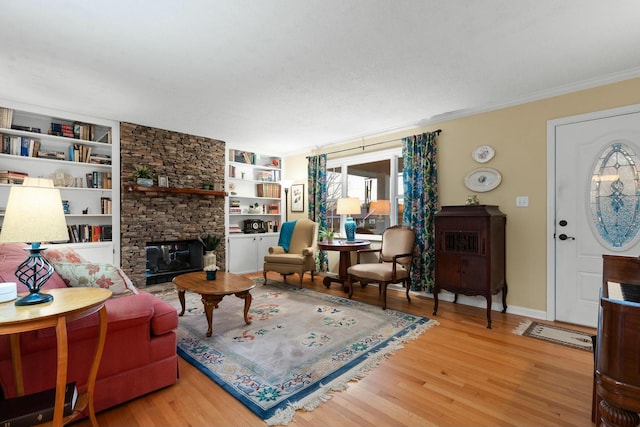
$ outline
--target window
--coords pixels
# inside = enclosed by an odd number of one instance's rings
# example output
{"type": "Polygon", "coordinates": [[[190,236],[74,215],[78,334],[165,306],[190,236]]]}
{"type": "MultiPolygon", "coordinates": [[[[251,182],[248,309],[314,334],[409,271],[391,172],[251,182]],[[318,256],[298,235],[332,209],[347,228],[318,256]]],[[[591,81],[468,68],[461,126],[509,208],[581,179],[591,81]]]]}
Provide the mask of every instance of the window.
{"type": "Polygon", "coordinates": [[[337,215],[336,210],[336,200],[343,197],[356,197],[360,200],[361,208],[359,213],[352,215],[357,225],[356,235],[360,238],[369,238],[373,235],[381,235],[384,229],[401,221],[403,198],[402,163],[401,148],[373,153],[331,160],[327,161],[327,227],[338,232],[343,232],[346,215],[337,215]]]}

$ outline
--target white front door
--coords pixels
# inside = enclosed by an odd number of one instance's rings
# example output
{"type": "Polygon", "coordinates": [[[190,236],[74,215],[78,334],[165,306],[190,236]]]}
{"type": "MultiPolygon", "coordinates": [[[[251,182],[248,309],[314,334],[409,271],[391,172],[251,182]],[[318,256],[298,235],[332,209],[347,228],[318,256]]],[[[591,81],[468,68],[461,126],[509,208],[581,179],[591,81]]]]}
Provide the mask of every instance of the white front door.
{"type": "Polygon", "coordinates": [[[640,147],[640,107],[632,111],[612,110],[550,122],[549,135],[555,137],[555,213],[551,248],[555,253],[555,320],[593,327],[597,325],[599,294],[602,282],[602,254],[609,254],[636,256],[640,255],[638,240],[640,236],[640,182],[638,174],[640,147]]]}

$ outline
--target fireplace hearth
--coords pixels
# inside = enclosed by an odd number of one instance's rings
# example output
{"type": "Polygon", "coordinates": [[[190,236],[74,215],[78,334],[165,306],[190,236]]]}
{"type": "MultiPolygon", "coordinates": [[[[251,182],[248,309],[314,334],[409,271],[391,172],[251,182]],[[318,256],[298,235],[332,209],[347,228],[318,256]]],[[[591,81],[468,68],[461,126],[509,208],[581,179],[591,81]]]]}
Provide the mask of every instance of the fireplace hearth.
{"type": "Polygon", "coordinates": [[[146,242],[146,286],[171,281],[175,276],[189,272],[198,271],[202,270],[203,266],[203,248],[201,243],[196,240],[180,240],[182,241],[146,242]]]}

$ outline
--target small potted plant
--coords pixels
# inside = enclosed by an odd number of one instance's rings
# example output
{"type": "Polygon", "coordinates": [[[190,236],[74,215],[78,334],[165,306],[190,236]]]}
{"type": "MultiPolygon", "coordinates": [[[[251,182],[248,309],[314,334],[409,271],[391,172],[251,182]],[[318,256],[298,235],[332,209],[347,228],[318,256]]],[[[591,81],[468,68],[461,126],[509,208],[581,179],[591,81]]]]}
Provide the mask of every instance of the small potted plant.
{"type": "Polygon", "coordinates": [[[153,186],[153,173],[147,166],[143,166],[137,165],[134,170],[134,176],[136,179],[136,184],[144,186],[149,186],[147,187],[153,186]]]}
{"type": "Polygon", "coordinates": [[[205,253],[203,257],[203,266],[205,267],[205,271],[207,271],[206,268],[210,266],[215,266],[217,262],[217,258],[215,252],[218,247],[222,241],[222,237],[215,235],[206,234],[208,235],[204,237],[198,237],[198,239],[203,246],[205,253]]]}
{"type": "Polygon", "coordinates": [[[321,239],[325,239],[329,242],[332,242],[335,235],[335,231],[326,228],[322,228],[319,233],[321,239]]]}
{"type": "Polygon", "coordinates": [[[216,265],[209,265],[204,267],[204,272],[205,270],[207,280],[216,280],[217,272],[217,270],[220,268],[216,265]]]}

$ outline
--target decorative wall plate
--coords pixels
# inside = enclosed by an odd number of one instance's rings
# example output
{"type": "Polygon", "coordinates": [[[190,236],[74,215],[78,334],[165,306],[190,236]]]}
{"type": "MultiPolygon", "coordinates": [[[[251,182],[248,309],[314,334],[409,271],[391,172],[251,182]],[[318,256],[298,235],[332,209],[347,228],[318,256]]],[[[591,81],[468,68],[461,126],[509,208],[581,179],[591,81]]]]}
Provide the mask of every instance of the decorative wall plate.
{"type": "Polygon", "coordinates": [[[485,145],[481,145],[475,149],[472,153],[472,157],[476,162],[481,163],[485,163],[492,159],[495,154],[495,150],[491,146],[485,145]]]}
{"type": "Polygon", "coordinates": [[[501,174],[496,170],[492,168],[478,168],[469,172],[464,179],[465,186],[472,191],[481,192],[487,192],[496,188],[501,182],[501,174]]]}

